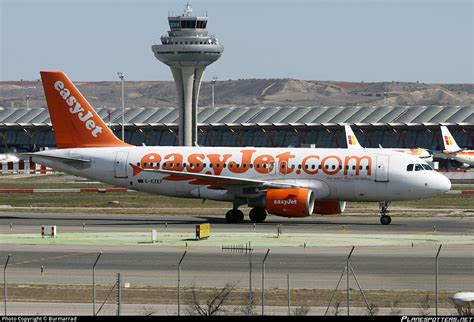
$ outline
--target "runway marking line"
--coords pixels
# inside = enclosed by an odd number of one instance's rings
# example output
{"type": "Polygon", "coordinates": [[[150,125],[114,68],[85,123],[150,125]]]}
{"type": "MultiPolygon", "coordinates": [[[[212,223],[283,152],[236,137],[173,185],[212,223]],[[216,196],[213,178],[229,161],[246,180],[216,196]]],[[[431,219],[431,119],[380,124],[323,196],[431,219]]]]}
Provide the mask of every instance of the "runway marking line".
{"type": "Polygon", "coordinates": [[[437,232],[429,231],[425,231],[416,233],[418,235],[432,235],[436,233],[437,232]]]}
{"type": "Polygon", "coordinates": [[[339,234],[348,234],[352,232],[351,230],[337,230],[336,233],[339,234]]]}
{"type": "Polygon", "coordinates": [[[186,251],[190,251],[197,250],[193,247],[179,246],[175,246],[176,249],[178,249],[186,251]]]}
{"type": "Polygon", "coordinates": [[[86,254],[95,253],[97,252],[77,252],[79,253],[75,253],[58,256],[46,258],[42,258],[33,260],[29,260],[25,261],[17,262],[12,263],[11,265],[21,265],[36,262],[52,260],[60,259],[73,256],[81,255],[86,254]]]}

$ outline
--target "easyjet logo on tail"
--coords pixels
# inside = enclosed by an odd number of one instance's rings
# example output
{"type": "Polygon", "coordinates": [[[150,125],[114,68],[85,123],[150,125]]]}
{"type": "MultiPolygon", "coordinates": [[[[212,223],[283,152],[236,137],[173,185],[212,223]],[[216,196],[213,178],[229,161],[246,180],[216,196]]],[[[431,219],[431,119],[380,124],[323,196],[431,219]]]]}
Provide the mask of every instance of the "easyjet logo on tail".
{"type": "Polygon", "coordinates": [[[90,111],[85,112],[84,108],[81,105],[77,100],[75,96],[71,95],[70,90],[66,87],[62,81],[56,81],[54,84],[54,89],[59,92],[59,94],[65,102],[70,108],[68,110],[72,115],[77,115],[78,119],[82,122],[85,128],[90,131],[93,137],[98,137],[102,132],[103,128],[97,125],[93,118],[94,116],[92,112],[90,111]]]}

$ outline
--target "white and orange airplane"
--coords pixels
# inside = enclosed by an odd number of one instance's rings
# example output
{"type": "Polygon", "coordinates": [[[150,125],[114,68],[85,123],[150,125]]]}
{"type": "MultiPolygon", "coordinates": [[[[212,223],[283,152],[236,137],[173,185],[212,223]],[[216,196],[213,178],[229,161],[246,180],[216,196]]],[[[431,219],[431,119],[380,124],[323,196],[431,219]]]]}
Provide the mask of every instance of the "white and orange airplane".
{"type": "MultiPolygon", "coordinates": [[[[404,148],[382,148],[386,150],[390,150],[407,154],[415,156],[428,162],[432,162],[433,158],[432,154],[428,151],[424,149],[420,148],[414,148],[410,149],[404,148]]],[[[349,125],[344,125],[346,137],[346,141],[348,149],[363,149],[363,148],[358,141],[357,138],[349,125]]]]}
{"type": "Polygon", "coordinates": [[[473,166],[474,164],[474,150],[461,149],[456,142],[450,132],[446,126],[440,126],[445,150],[443,152],[444,154],[457,161],[461,163],[466,167],[473,166]]]}
{"type": "MultiPolygon", "coordinates": [[[[286,217],[305,217],[314,214],[337,214],[343,212],[347,201],[383,201],[385,205],[394,200],[409,200],[432,197],[445,193],[450,189],[452,183],[444,176],[436,172],[424,161],[409,155],[384,149],[337,149],[226,147],[132,146],[118,139],[62,71],[42,71],[41,76],[58,149],[28,154],[36,162],[78,176],[140,191],[175,197],[208,199],[232,202],[233,206],[226,214],[227,222],[243,222],[244,214],[237,208],[246,204],[253,208],[249,214],[251,222],[263,222],[268,214],[286,217]]],[[[386,208],[381,210],[381,224],[388,224],[392,221],[386,208]]]]}

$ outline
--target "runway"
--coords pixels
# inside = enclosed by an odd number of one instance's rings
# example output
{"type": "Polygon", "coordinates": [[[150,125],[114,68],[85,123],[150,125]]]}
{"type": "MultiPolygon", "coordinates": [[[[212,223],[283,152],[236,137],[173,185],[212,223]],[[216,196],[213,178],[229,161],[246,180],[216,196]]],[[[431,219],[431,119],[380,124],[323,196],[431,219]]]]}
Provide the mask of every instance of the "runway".
{"type": "Polygon", "coordinates": [[[0,235],[4,237],[13,234],[38,234],[41,224],[57,225],[59,234],[83,234],[140,233],[148,235],[151,229],[158,229],[158,234],[187,232],[192,236],[196,223],[211,222],[212,234],[230,235],[236,243],[246,244],[245,236],[270,234],[271,246],[252,242],[253,254],[223,252],[220,242],[201,244],[190,241],[187,250],[183,238],[179,245],[155,244],[142,242],[116,245],[94,240],[81,244],[61,244],[60,238],[47,244],[2,243],[0,255],[0,263],[4,262],[8,253],[12,254],[9,270],[9,283],[40,283],[89,284],[91,280],[91,269],[99,251],[103,252],[96,270],[98,284],[113,284],[116,272],[122,272],[125,281],[135,285],[176,286],[177,264],[186,249],[187,253],[182,265],[182,286],[223,286],[226,282],[237,281],[242,288],[249,284],[249,267],[252,260],[253,282],[258,284],[263,258],[267,249],[271,249],[266,264],[266,286],[285,288],[287,274],[292,275],[292,285],[296,288],[334,288],[345,266],[352,241],[362,240],[364,246],[357,246],[351,258],[351,264],[361,285],[369,289],[395,289],[432,290],[434,286],[435,255],[438,248],[438,240],[445,240],[439,260],[439,290],[468,291],[473,289],[474,274],[473,217],[427,217],[421,218],[395,217],[390,226],[379,225],[377,216],[365,217],[356,216],[315,217],[298,220],[275,217],[269,217],[266,223],[254,225],[248,222],[241,224],[226,224],[221,217],[136,215],[4,213],[0,220],[0,235]],[[302,236],[307,237],[307,247],[291,241],[302,236]],[[278,223],[282,225],[281,240],[274,236],[278,223]],[[376,235],[382,237],[379,244],[366,241],[376,235]],[[390,237],[401,243],[382,245],[390,237]],[[422,238],[424,243],[410,242],[422,238]],[[345,244],[337,244],[337,240],[345,240],[345,244]],[[328,237],[323,244],[321,235],[328,237]],[[451,240],[464,242],[447,242],[451,240]]]}
{"type": "MultiPolygon", "coordinates": [[[[199,214],[189,215],[144,215],[132,213],[128,214],[90,214],[80,213],[74,214],[22,212],[14,212],[2,211],[0,215],[0,234],[9,233],[11,223],[14,231],[24,233],[39,232],[41,225],[56,225],[64,232],[75,232],[83,230],[84,224],[87,231],[104,232],[127,231],[149,231],[156,228],[162,228],[166,226],[170,229],[194,229],[196,224],[209,222],[215,231],[253,231],[254,226],[247,217],[243,224],[230,224],[226,223],[224,216],[199,216],[199,214]]],[[[464,217],[460,216],[455,217],[437,216],[435,212],[429,217],[402,217],[392,216],[392,223],[388,225],[381,225],[377,215],[369,216],[313,216],[305,218],[285,218],[269,215],[264,223],[256,224],[256,229],[264,231],[274,231],[279,223],[285,231],[297,233],[334,233],[344,228],[356,233],[388,233],[392,234],[407,233],[421,233],[435,230],[440,233],[458,235],[456,234],[467,235],[474,233],[474,217],[468,216],[464,217]]]]}

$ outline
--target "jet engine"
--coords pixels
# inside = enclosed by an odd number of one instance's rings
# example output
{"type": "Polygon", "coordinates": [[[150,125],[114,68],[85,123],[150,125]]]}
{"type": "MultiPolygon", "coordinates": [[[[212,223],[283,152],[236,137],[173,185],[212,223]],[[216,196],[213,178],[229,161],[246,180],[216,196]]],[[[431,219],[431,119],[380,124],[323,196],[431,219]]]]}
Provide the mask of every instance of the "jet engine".
{"type": "Polygon", "coordinates": [[[317,214],[326,215],[334,215],[343,213],[345,211],[346,203],[345,201],[324,200],[322,201],[317,201],[314,207],[313,212],[313,213],[317,214]]]}
{"type": "Polygon", "coordinates": [[[284,217],[303,217],[310,216],[313,212],[315,200],[314,192],[312,190],[304,188],[292,188],[288,189],[266,189],[264,198],[253,199],[249,201],[249,207],[255,207],[264,208],[271,214],[284,217]]]}

